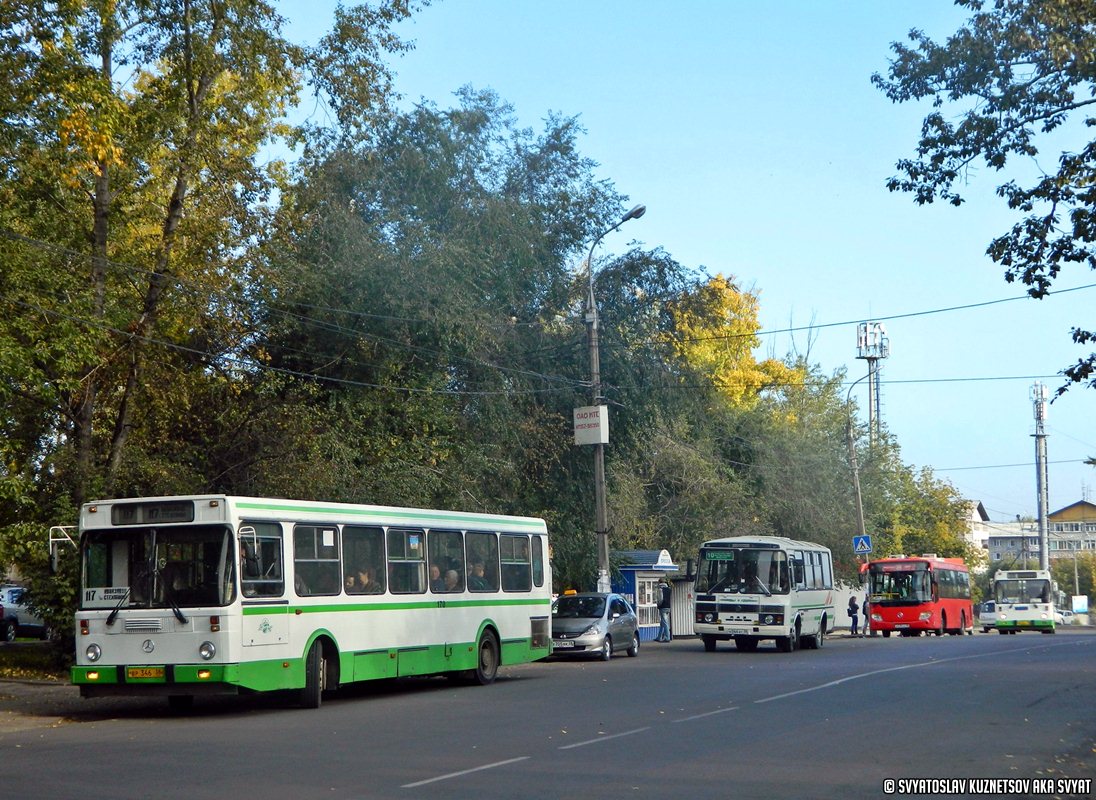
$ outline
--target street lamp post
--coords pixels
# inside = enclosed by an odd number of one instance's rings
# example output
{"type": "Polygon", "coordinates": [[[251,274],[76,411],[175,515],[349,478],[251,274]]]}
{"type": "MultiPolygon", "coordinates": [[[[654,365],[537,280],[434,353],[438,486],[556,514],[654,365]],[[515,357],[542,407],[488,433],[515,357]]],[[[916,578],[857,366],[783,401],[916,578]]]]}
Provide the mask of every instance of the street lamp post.
{"type": "Polygon", "coordinates": [[[847,421],[846,431],[847,435],[847,444],[855,497],[857,518],[857,535],[863,537],[866,533],[859,476],[858,463],[854,440],[851,407],[851,391],[860,382],[869,377],[870,373],[851,383],[849,388],[846,401],[847,421]]]}
{"type": "MultiPolygon", "coordinates": [[[[599,234],[592,243],[587,260],[588,284],[585,319],[587,326],[590,363],[592,405],[598,407],[602,404],[598,332],[598,313],[594,295],[594,272],[592,259],[595,248],[602,238],[628,221],[643,216],[646,210],[645,205],[637,205],[627,212],[619,222],[599,234]]],[[[608,593],[611,589],[609,573],[609,556],[606,487],[604,459],[604,444],[598,441],[594,446],[595,534],[596,535],[598,568],[597,591],[608,593]]]]}
{"type": "MultiPolygon", "coordinates": [[[[866,534],[866,530],[862,502],[862,497],[859,476],[859,470],[853,433],[851,405],[851,393],[856,384],[868,377],[870,373],[853,382],[849,388],[846,401],[847,423],[846,430],[850,467],[852,475],[857,517],[857,536],[863,538],[866,534]]],[[[870,624],[870,619],[865,609],[864,618],[864,630],[871,630],[871,636],[875,634],[874,628],[870,624]]]]}

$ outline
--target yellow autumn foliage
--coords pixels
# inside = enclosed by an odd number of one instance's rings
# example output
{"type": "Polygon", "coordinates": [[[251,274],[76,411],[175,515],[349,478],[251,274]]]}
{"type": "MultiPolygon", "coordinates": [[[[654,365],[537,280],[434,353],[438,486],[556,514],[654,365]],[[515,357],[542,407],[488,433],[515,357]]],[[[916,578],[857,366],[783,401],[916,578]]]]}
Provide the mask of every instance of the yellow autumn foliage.
{"type": "Polygon", "coordinates": [[[740,291],[731,280],[721,275],[717,275],[671,306],[676,333],[672,343],[678,355],[697,371],[708,376],[712,383],[732,406],[747,408],[755,405],[761,391],[800,382],[806,377],[801,372],[775,359],[756,360],[754,351],[759,345],[758,298],[754,293],[740,291]]]}

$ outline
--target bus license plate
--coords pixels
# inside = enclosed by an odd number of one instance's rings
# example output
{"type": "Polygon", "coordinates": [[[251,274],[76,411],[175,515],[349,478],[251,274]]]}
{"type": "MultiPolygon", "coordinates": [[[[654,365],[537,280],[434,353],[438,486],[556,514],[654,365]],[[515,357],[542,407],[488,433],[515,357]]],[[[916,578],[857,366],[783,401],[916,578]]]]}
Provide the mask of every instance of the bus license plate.
{"type": "Polygon", "coordinates": [[[745,628],[735,628],[733,627],[728,629],[728,632],[733,635],[744,635],[750,632],[745,628]]]}
{"type": "Polygon", "coordinates": [[[1017,623],[1018,626],[1027,626],[1031,624],[1031,621],[1027,620],[1019,620],[1017,623]]]}
{"type": "Polygon", "coordinates": [[[909,623],[896,623],[894,627],[898,629],[904,629],[909,628],[909,623]]]}
{"type": "Polygon", "coordinates": [[[574,642],[565,640],[553,640],[553,649],[568,649],[574,647],[574,642]]]}
{"type": "Polygon", "coordinates": [[[163,679],[165,673],[163,667],[127,667],[126,674],[127,679],[163,679]]]}

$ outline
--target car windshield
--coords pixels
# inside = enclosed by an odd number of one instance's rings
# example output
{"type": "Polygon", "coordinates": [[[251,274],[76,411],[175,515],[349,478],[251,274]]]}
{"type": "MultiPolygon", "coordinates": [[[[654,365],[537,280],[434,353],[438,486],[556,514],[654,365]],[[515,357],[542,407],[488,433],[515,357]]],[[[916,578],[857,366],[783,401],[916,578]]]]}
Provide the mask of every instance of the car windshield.
{"type": "Polygon", "coordinates": [[[553,615],[560,618],[601,618],[604,614],[606,601],[604,597],[576,596],[564,596],[559,599],[553,609],[553,615]]]}
{"type": "Polygon", "coordinates": [[[81,596],[83,608],[179,608],[226,605],[234,599],[235,572],[230,528],[222,525],[191,525],[165,528],[147,527],[87,531],[82,544],[83,590],[81,596]]]}

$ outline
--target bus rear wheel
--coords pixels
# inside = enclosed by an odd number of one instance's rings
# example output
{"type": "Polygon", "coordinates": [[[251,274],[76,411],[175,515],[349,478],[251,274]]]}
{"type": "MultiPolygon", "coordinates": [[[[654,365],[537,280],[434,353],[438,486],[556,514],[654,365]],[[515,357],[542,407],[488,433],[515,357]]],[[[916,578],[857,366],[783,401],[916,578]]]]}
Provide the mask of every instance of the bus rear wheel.
{"type": "Polygon", "coordinates": [[[475,668],[472,672],[472,678],[475,683],[485,686],[493,683],[496,678],[500,661],[499,644],[492,632],[486,630],[481,636],[477,648],[477,663],[475,668]]]}

